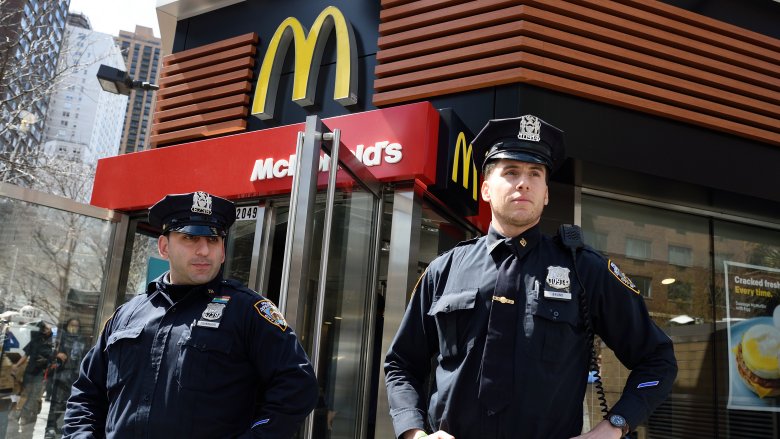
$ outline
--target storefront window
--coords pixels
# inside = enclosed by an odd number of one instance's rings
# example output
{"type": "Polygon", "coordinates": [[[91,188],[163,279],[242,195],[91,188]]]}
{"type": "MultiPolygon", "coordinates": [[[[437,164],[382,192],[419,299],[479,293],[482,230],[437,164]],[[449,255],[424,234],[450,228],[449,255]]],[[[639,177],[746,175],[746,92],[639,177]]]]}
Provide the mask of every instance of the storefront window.
{"type": "Polygon", "coordinates": [[[153,231],[148,230],[148,226],[136,231],[132,238],[132,250],[130,258],[126,289],[124,297],[120,297],[118,303],[123,303],[129,300],[136,295],[144,293],[149,282],[170,268],[168,262],[160,257],[157,248],[158,235],[153,231]]]}
{"type": "Polygon", "coordinates": [[[8,198],[0,197],[0,278],[0,339],[2,346],[0,369],[0,437],[39,437],[44,437],[44,431],[59,431],[62,426],[62,417],[71,386],[77,376],[80,361],[93,342],[92,337],[103,280],[111,225],[106,221],[83,215],[8,198]]]}
{"type": "MultiPolygon", "coordinates": [[[[714,437],[714,411],[711,406],[714,392],[712,352],[713,325],[711,291],[711,260],[709,222],[706,218],[585,195],[582,201],[582,225],[586,241],[615,262],[639,287],[651,316],[659,327],[673,339],[678,360],[679,372],[671,397],[640,430],[643,437],[654,438],[690,437],[677,432],[687,431],[691,419],[696,418],[703,424],[695,435],[699,437],[714,437]]],[[[629,373],[606,346],[601,343],[601,364],[603,381],[610,406],[618,400],[629,373]]],[[[590,416],[586,421],[593,425],[599,421],[598,404],[592,407],[595,392],[591,389],[586,399],[586,407],[590,416]]]]}
{"type": "MultiPolygon", "coordinates": [[[[780,436],[780,399],[769,394],[773,376],[780,378],[777,361],[780,351],[780,231],[688,214],[585,195],[582,201],[582,223],[586,241],[616,262],[639,287],[652,318],[673,339],[679,371],[672,393],[640,430],[640,438],[685,438],[689,437],[770,439],[780,436]],[[737,351],[748,330],[757,326],[750,335],[760,338],[754,345],[765,355],[752,363],[767,361],[770,366],[753,375],[758,386],[746,384],[739,372],[737,351]]],[[[619,396],[628,373],[606,347],[601,345],[602,373],[609,403],[613,404],[619,396]]],[[[598,416],[593,416],[592,402],[595,398],[592,391],[585,401],[591,415],[585,422],[598,422],[598,416]]]]}
{"type": "Polygon", "coordinates": [[[780,359],[780,231],[722,221],[714,221],[715,276],[716,334],[717,389],[718,413],[723,437],[775,438],[780,436],[780,371],[777,364],[780,359]],[[755,352],[751,346],[759,348],[755,352]]]}

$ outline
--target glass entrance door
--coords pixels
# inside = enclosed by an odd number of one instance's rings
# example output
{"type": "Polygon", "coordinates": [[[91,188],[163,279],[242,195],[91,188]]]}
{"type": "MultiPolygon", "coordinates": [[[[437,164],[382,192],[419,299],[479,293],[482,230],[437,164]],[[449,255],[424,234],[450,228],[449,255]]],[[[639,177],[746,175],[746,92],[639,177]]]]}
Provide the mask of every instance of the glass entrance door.
{"type": "Polygon", "coordinates": [[[316,117],[310,117],[298,144],[296,177],[290,201],[285,243],[285,257],[280,285],[280,305],[315,365],[320,388],[320,403],[307,421],[302,437],[323,439],[336,438],[352,439],[365,436],[370,398],[369,383],[372,367],[371,360],[377,292],[376,285],[381,199],[380,187],[360,163],[348,161],[355,158],[340,142],[338,130],[330,134],[316,117]],[[318,172],[321,150],[325,151],[329,171],[326,185],[318,172]]]}

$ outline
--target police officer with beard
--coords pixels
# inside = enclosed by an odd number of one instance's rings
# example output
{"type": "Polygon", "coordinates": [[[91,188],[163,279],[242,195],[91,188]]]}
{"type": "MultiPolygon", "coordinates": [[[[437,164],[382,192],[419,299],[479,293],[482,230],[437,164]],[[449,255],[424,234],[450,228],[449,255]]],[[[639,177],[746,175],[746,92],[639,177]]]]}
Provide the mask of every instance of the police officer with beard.
{"type": "Polygon", "coordinates": [[[160,255],[170,261],[170,270],[149,284],[146,291],[118,308],[106,324],[95,346],[87,354],[67,405],[64,429],[64,438],[104,437],[139,438],[290,438],[317,403],[318,385],[309,359],[282,315],[270,300],[234,281],[223,279],[221,269],[225,256],[225,236],[236,218],[233,202],[202,192],[165,196],[149,210],[149,223],[163,230],[157,244],[160,255]]]}
{"type": "Polygon", "coordinates": [[[677,369],[671,341],[652,321],[636,286],[615,264],[587,246],[575,254],[558,239],[541,234],[539,219],[549,200],[548,180],[565,158],[563,132],[532,115],[517,118],[490,121],[474,140],[475,162],[484,175],[480,196],[490,204],[492,217],[488,235],[462,243],[434,260],[419,281],[385,361],[387,391],[396,435],[404,439],[514,439],[619,438],[644,421],[670,392],[677,369]],[[606,419],[581,436],[583,400],[591,358],[592,334],[597,333],[631,372],[621,395],[606,419]],[[432,358],[435,374],[431,377],[432,358]]]}

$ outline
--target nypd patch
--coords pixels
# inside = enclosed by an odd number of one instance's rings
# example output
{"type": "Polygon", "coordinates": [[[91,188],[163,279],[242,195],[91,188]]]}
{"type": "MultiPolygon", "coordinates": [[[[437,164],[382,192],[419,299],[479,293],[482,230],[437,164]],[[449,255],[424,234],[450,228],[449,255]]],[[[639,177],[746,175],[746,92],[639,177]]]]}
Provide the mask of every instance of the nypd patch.
{"type": "Polygon", "coordinates": [[[631,290],[637,294],[641,294],[638,288],[634,283],[626,274],[622,272],[619,268],[613,261],[609,260],[608,263],[608,270],[624,285],[631,290]]]}
{"type": "Polygon", "coordinates": [[[268,299],[264,299],[255,303],[254,307],[259,314],[270,323],[278,327],[284,332],[287,328],[287,323],[283,316],[276,306],[268,299]]]}

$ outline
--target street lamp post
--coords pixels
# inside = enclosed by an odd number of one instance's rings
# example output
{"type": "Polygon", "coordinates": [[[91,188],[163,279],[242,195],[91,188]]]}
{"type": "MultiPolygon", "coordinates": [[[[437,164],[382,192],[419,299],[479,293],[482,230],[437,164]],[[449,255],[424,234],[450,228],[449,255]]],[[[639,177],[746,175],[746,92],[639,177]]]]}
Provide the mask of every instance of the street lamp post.
{"type": "Polygon", "coordinates": [[[103,90],[111,93],[129,96],[133,89],[150,90],[158,90],[160,86],[144,81],[134,80],[127,72],[105,65],[100,65],[96,76],[103,90]]]}

